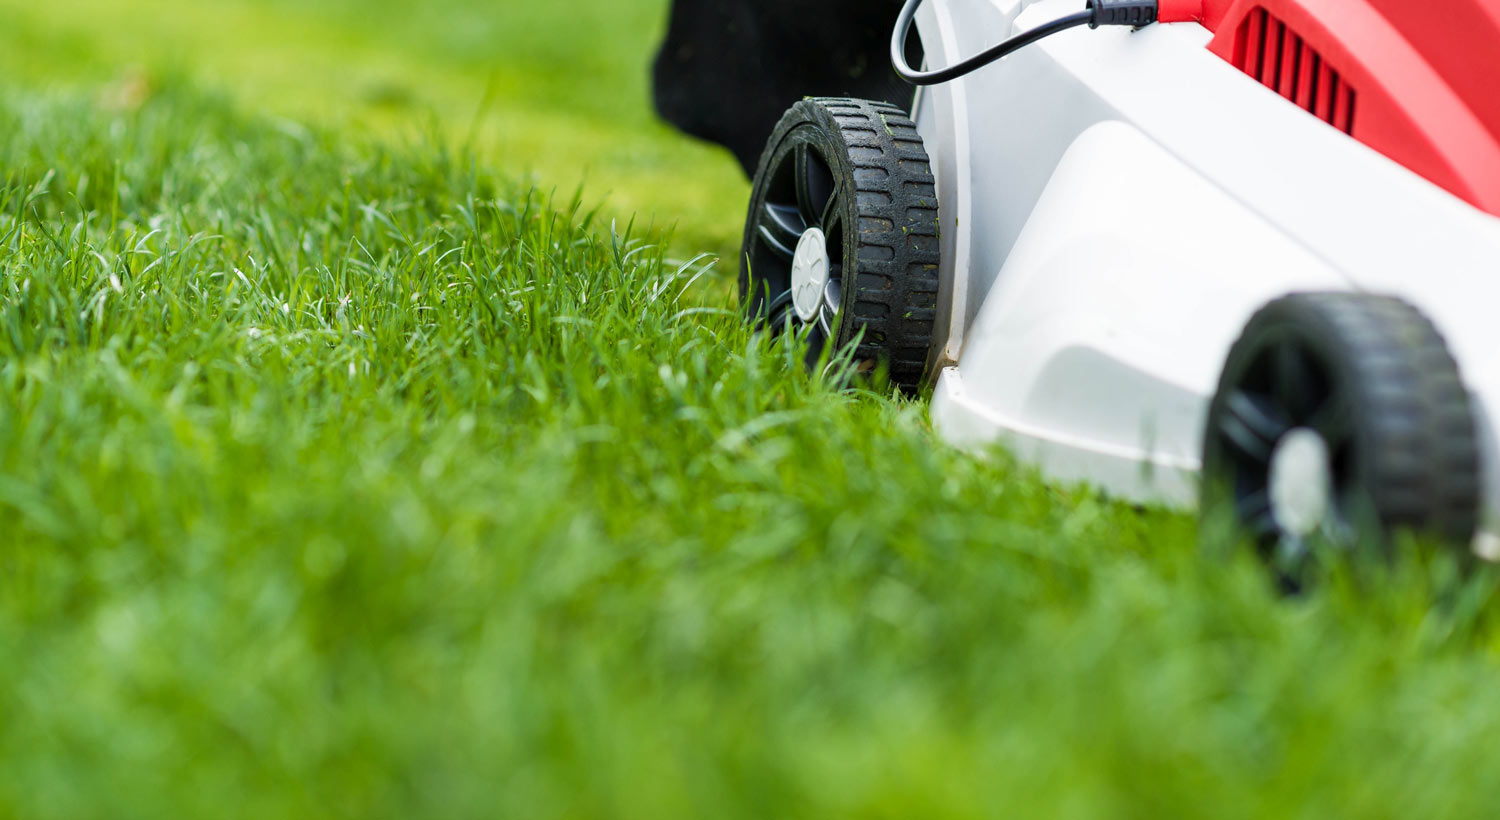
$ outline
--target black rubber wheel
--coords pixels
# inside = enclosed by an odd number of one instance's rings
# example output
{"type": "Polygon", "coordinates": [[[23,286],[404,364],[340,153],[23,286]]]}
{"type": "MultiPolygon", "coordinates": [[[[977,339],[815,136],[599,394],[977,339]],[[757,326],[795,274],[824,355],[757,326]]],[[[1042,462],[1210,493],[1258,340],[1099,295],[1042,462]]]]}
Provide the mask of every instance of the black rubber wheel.
{"type": "Polygon", "coordinates": [[[1414,307],[1396,298],[1354,293],[1307,293],[1281,297],[1255,314],[1231,350],[1208,414],[1204,448],[1203,520],[1231,521],[1282,570],[1294,570],[1304,562],[1313,543],[1386,545],[1394,532],[1408,531],[1467,548],[1474,534],[1479,512],[1480,478],[1476,424],[1458,368],[1437,328],[1414,307]]]}
{"type": "Polygon", "coordinates": [[[857,361],[886,361],[894,384],[914,390],[922,383],[936,312],[939,255],[937,199],[928,157],[912,121],[895,105],[858,100],[818,98],[793,104],[773,131],[755,174],[742,247],[740,293],[750,321],[772,329],[809,327],[809,363],[814,362],[830,340],[839,349],[858,337],[857,361]],[[817,275],[820,252],[827,276],[817,275]]]}

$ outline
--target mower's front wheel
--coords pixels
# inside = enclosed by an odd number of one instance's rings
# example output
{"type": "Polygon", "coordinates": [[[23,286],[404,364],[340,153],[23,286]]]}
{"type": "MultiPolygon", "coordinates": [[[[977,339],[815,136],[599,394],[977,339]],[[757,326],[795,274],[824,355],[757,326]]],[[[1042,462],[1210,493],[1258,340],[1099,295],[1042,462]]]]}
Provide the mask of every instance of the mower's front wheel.
{"type": "Polygon", "coordinates": [[[808,327],[810,364],[830,342],[837,350],[858,338],[854,356],[860,361],[887,361],[892,382],[906,389],[920,387],[935,324],[939,260],[937,196],[929,159],[913,122],[895,105],[860,100],[819,98],[793,104],[774,129],[755,175],[741,252],[740,292],[749,320],[773,330],[808,327]]]}
{"type": "Polygon", "coordinates": [[[1414,307],[1396,298],[1354,293],[1302,293],[1279,298],[1255,314],[1231,350],[1206,422],[1202,511],[1206,525],[1229,522],[1253,540],[1285,579],[1295,582],[1304,569],[1311,545],[1320,541],[1337,546],[1384,544],[1392,532],[1406,530],[1467,549],[1477,526],[1480,483],[1476,421],[1458,368],[1437,328],[1414,307]]]}

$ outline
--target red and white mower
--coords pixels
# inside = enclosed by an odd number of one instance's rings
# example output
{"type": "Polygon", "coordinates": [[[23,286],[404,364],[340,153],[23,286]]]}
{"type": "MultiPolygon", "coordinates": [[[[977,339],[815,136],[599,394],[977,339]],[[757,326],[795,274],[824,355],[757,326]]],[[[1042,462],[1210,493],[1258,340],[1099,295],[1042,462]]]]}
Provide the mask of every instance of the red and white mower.
{"type": "Polygon", "coordinates": [[[1072,0],[908,0],[891,46],[898,73],[921,86],[910,108],[851,99],[807,99],[793,105],[771,136],[755,177],[743,248],[742,291],[756,321],[809,327],[814,347],[858,341],[855,356],[886,361],[893,380],[912,388],[935,382],[931,415],[945,439],[976,448],[999,440],[1058,480],[1088,482],[1122,498],[1222,510],[1271,554],[1294,558],[1319,538],[1347,544],[1356,536],[1410,529],[1500,554],[1500,455],[1494,434],[1500,382],[1500,0],[1094,0],[1080,13],[1072,0]],[[910,69],[907,30],[914,20],[928,72],[910,69]]]}

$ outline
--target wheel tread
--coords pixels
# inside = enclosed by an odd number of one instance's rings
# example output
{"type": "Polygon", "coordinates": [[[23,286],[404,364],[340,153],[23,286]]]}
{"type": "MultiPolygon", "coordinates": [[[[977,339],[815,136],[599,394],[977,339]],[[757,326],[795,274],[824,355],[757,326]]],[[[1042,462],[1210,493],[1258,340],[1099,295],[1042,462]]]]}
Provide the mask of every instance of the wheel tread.
{"type": "MultiPolygon", "coordinates": [[[[1481,490],[1478,436],[1471,402],[1457,365],[1436,326],[1414,307],[1397,298],[1372,293],[1293,293],[1269,304],[1254,316],[1232,351],[1224,378],[1228,381],[1237,353],[1273,323],[1291,323],[1314,329],[1333,346],[1362,417],[1357,445],[1364,455],[1358,470],[1384,532],[1407,529],[1427,533],[1466,546],[1477,528],[1481,490]]],[[[1205,469],[1213,470],[1213,449],[1205,447],[1205,469]]]]}
{"type": "Polygon", "coordinates": [[[938,229],[935,182],[928,156],[909,114],[893,104],[841,98],[817,98],[808,102],[826,109],[849,150],[854,170],[859,248],[853,300],[854,318],[842,338],[852,338],[862,328],[864,332],[856,356],[886,359],[892,381],[911,390],[921,385],[936,318],[935,301],[939,252],[936,240],[938,229]]]}

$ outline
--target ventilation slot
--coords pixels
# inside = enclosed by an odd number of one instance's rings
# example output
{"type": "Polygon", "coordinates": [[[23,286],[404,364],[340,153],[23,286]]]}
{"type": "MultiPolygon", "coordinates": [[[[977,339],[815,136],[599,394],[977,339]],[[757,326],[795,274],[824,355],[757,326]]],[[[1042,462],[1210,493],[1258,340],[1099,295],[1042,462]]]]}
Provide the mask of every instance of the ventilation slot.
{"type": "Polygon", "coordinates": [[[1324,121],[1352,135],[1355,119],[1356,93],[1321,55],[1291,28],[1263,8],[1257,8],[1250,13],[1241,25],[1237,38],[1234,63],[1237,68],[1324,121]]]}

